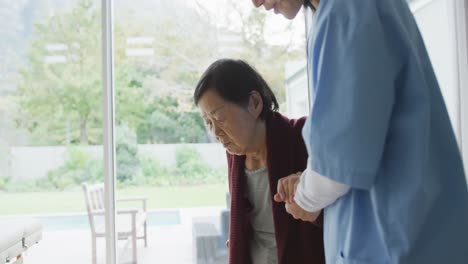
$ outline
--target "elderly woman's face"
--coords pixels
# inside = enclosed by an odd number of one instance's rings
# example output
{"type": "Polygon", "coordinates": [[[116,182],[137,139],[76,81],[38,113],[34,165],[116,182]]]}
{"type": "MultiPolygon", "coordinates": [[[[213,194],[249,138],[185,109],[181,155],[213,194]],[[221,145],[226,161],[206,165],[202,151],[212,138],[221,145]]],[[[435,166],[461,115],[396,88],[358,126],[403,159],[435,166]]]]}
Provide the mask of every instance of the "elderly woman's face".
{"type": "Polygon", "coordinates": [[[254,141],[256,129],[256,125],[259,119],[258,107],[251,102],[249,106],[243,107],[226,101],[218,95],[218,93],[212,89],[208,89],[202,96],[198,103],[203,118],[207,126],[219,141],[229,153],[237,155],[244,155],[249,151],[251,146],[254,145],[254,141]]]}
{"type": "Polygon", "coordinates": [[[294,19],[302,7],[304,3],[304,0],[252,0],[253,3],[257,8],[262,6],[263,5],[266,10],[270,10],[273,9],[276,14],[281,14],[288,19],[294,19]]]}

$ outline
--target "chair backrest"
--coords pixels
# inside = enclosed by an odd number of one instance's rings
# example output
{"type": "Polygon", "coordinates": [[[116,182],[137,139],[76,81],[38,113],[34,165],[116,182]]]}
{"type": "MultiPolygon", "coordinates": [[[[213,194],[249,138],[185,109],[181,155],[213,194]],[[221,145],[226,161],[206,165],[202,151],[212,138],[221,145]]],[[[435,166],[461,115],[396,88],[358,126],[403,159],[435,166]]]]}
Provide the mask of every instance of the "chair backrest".
{"type": "Polygon", "coordinates": [[[89,220],[92,231],[95,232],[96,229],[94,216],[96,212],[103,212],[105,208],[104,205],[104,185],[103,183],[91,185],[85,183],[82,184],[88,215],[89,220]]]}

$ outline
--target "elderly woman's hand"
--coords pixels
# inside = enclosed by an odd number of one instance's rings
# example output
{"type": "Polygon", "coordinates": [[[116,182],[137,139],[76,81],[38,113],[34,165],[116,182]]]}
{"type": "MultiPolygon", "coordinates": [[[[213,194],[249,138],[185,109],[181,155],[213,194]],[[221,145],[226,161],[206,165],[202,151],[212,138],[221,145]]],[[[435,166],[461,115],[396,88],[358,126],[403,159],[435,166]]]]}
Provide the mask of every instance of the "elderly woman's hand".
{"type": "Polygon", "coordinates": [[[299,219],[303,221],[306,221],[313,222],[317,219],[320,214],[321,211],[315,212],[309,212],[301,208],[300,206],[293,202],[294,203],[286,203],[285,206],[287,212],[292,215],[295,219],[299,219]]]}
{"type": "Polygon", "coordinates": [[[302,172],[297,172],[297,173],[289,175],[289,176],[282,178],[278,180],[277,191],[278,192],[274,195],[274,199],[276,202],[280,202],[293,203],[294,201],[294,197],[297,185],[299,182],[302,172]]]}
{"type": "Polygon", "coordinates": [[[282,178],[278,181],[277,192],[274,196],[274,200],[277,202],[285,202],[285,208],[288,213],[292,215],[295,219],[299,219],[305,221],[314,222],[320,214],[320,212],[309,212],[303,209],[294,201],[294,197],[298,183],[299,183],[302,172],[297,172],[286,177],[282,178]]]}

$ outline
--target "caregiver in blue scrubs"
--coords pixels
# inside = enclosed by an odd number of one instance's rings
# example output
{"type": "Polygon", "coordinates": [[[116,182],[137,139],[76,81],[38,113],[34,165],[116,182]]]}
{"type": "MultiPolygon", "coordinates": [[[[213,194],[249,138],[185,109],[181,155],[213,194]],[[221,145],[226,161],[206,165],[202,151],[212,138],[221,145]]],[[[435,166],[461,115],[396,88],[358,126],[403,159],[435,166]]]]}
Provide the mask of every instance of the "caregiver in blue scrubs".
{"type": "Polygon", "coordinates": [[[467,184],[460,154],[440,89],[416,22],[405,0],[323,0],[319,1],[289,0],[252,0],[256,7],[264,6],[268,10],[272,9],[290,19],[294,18],[304,4],[314,9],[314,23],[307,46],[311,80],[310,86],[314,95],[313,106],[303,130],[303,137],[309,153],[308,168],[302,173],[280,180],[275,200],[284,202],[288,212],[296,218],[311,220],[324,208],[324,237],[327,264],[385,264],[389,263],[414,264],[468,264],[468,205],[467,184]]]}

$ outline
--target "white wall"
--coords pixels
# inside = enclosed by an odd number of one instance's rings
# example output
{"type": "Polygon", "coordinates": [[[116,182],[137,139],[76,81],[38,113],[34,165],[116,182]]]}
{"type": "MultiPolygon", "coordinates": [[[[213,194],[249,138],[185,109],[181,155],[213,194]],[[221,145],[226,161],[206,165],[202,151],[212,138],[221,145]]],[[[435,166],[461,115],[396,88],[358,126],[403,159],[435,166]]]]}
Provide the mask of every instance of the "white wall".
{"type": "Polygon", "coordinates": [[[416,2],[411,6],[424,40],[438,80],[442,91],[452,124],[457,138],[460,143],[460,124],[458,74],[457,69],[457,56],[455,32],[453,24],[453,17],[450,2],[452,0],[421,0],[416,2]]]}
{"type": "Polygon", "coordinates": [[[465,168],[465,173],[468,180],[468,31],[468,0],[418,0],[412,7],[430,56],[445,99],[454,130],[463,156],[465,168]]]}
{"type": "MultiPolygon", "coordinates": [[[[227,167],[227,163],[226,152],[221,144],[213,143],[208,143],[204,144],[187,144],[187,145],[195,148],[200,155],[203,160],[209,164],[214,168],[218,168],[227,167]]],[[[139,145],[139,153],[149,155],[157,159],[163,164],[170,166],[175,165],[176,161],[176,148],[181,144],[154,144],[152,145],[139,145]]]]}
{"type": "Polygon", "coordinates": [[[286,100],[287,110],[285,114],[290,118],[298,118],[309,115],[310,110],[309,106],[308,93],[307,64],[307,61],[299,61],[295,62],[290,62],[286,64],[285,71],[285,78],[286,100]]]}

